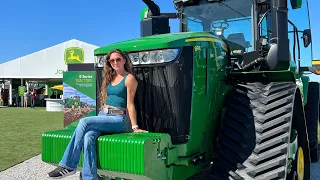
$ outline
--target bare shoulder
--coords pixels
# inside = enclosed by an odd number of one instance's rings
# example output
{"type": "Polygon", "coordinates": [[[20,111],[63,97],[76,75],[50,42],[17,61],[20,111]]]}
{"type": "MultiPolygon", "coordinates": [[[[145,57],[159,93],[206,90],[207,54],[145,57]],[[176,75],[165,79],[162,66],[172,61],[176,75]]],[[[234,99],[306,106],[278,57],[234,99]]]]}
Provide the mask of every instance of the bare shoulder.
{"type": "Polygon", "coordinates": [[[127,86],[130,85],[128,86],[132,85],[136,85],[137,83],[137,81],[135,77],[133,77],[135,76],[129,73],[127,76],[126,80],[126,84],[127,86]]]}
{"type": "Polygon", "coordinates": [[[129,73],[127,76],[127,80],[136,80],[133,74],[129,73]]]}

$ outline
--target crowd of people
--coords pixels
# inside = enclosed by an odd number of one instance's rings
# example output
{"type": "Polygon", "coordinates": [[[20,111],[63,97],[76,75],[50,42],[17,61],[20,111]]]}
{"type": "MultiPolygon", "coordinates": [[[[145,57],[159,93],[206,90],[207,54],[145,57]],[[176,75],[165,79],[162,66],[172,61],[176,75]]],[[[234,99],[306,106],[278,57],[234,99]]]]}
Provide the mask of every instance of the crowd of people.
{"type": "Polygon", "coordinates": [[[28,108],[28,98],[29,96],[31,101],[30,104],[31,108],[34,108],[35,106],[35,101],[37,97],[37,92],[34,90],[28,93],[26,89],[23,95],[24,102],[23,106],[24,108],[28,108]]]}
{"type": "MultiPolygon", "coordinates": [[[[35,108],[36,105],[39,106],[43,107],[45,104],[44,100],[45,96],[44,94],[44,90],[40,89],[33,89],[28,92],[26,89],[22,97],[22,103],[21,101],[21,97],[19,96],[17,91],[13,91],[12,94],[12,101],[11,106],[16,107],[21,107],[27,108],[30,106],[31,108],[35,108]]],[[[0,101],[0,106],[9,106],[9,93],[8,89],[3,89],[1,90],[0,101]]]]}

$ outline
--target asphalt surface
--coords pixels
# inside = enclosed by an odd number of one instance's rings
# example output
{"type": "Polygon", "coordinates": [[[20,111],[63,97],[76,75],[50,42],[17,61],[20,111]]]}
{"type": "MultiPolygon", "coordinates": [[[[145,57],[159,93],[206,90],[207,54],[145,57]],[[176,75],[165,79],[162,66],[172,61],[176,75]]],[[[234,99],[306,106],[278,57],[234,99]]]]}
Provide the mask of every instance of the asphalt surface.
{"type": "MultiPolygon", "coordinates": [[[[311,180],[320,180],[320,160],[316,163],[312,163],[311,166],[311,180]]],[[[320,155],[320,152],[317,153],[320,155]]]]}

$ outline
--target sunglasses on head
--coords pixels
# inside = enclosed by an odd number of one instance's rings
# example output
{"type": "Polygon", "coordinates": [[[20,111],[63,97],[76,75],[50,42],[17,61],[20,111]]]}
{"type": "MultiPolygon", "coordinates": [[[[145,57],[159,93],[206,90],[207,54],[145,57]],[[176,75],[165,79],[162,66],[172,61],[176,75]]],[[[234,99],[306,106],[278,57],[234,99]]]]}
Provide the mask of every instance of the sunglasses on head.
{"type": "Polygon", "coordinates": [[[116,59],[109,59],[110,64],[111,63],[114,63],[115,61],[118,62],[119,62],[123,59],[119,58],[114,58],[116,59]]]}

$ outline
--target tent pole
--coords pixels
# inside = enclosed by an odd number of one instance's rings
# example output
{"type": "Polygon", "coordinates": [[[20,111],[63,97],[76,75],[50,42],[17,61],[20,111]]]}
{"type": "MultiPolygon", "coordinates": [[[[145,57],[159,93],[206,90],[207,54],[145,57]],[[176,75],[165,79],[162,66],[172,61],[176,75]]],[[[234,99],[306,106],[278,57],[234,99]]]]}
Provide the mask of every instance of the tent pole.
{"type": "Polygon", "coordinates": [[[48,83],[46,81],[45,88],[45,95],[48,95],[48,83]]]}
{"type": "Polygon", "coordinates": [[[27,79],[26,82],[27,93],[29,93],[29,81],[27,79]]]}
{"type": "Polygon", "coordinates": [[[9,88],[9,98],[10,96],[9,101],[8,107],[10,103],[11,106],[12,104],[12,79],[10,79],[9,83],[10,81],[9,88]]]}
{"type": "MultiPolygon", "coordinates": [[[[23,107],[23,95],[19,98],[21,98],[20,107],[23,107]]],[[[21,77],[21,86],[25,86],[23,84],[23,79],[21,77]]],[[[17,90],[19,91],[19,89],[17,90]]],[[[18,92],[18,93],[19,93],[20,92],[18,92]]]]}

